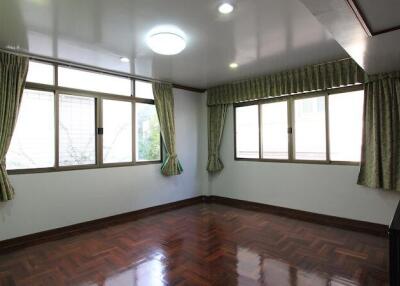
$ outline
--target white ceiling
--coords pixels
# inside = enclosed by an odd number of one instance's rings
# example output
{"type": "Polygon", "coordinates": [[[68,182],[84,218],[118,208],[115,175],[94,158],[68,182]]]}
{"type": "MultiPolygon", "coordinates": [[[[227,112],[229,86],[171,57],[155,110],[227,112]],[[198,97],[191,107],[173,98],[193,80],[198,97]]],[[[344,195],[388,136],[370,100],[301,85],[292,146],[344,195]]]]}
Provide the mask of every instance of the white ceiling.
{"type": "Polygon", "coordinates": [[[308,64],[340,58],[348,56],[337,42],[331,37],[299,0],[238,0],[233,14],[228,16],[219,15],[217,11],[218,0],[49,0],[0,0],[0,48],[18,47],[23,52],[129,73],[136,75],[164,80],[192,87],[204,88],[236,79],[293,68],[308,64]],[[170,24],[178,26],[186,33],[188,40],[187,48],[180,54],[175,56],[165,56],[155,55],[144,43],[145,36],[152,28],[162,24],[170,24]],[[118,60],[121,55],[131,58],[131,63],[125,65],[118,60]],[[241,66],[236,70],[230,70],[228,66],[230,62],[236,62],[241,66]]]}

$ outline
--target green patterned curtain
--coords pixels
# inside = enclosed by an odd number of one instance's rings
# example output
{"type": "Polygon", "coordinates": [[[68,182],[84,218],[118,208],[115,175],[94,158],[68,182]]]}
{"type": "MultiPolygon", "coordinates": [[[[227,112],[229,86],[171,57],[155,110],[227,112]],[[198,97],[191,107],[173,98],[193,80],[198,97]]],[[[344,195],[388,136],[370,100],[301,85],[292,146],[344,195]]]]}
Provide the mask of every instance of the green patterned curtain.
{"type": "Polygon", "coordinates": [[[153,83],[153,90],[156,108],[159,120],[162,137],[165,148],[167,152],[161,170],[162,174],[166,176],[172,176],[181,174],[184,171],[177,157],[176,151],[175,140],[175,133],[174,110],[174,101],[172,88],[172,84],[157,83],[153,83]]]}
{"type": "Polygon", "coordinates": [[[220,172],[224,167],[224,166],[219,156],[219,152],[224,128],[227,111],[229,105],[225,104],[208,106],[208,158],[207,170],[211,173],[220,172]]]}
{"type": "Polygon", "coordinates": [[[314,91],[318,91],[361,83],[365,82],[367,76],[361,67],[359,67],[355,61],[351,59],[343,59],[332,62],[307,66],[300,68],[273,74],[235,82],[210,88],[207,92],[208,94],[207,102],[209,106],[223,104],[229,104],[266,98],[314,91]]]}
{"type": "Polygon", "coordinates": [[[369,82],[365,84],[364,97],[364,114],[363,141],[361,165],[358,181],[358,184],[374,188],[381,188],[387,190],[393,190],[400,191],[400,72],[385,74],[370,77],[369,82]]]}
{"type": "Polygon", "coordinates": [[[28,58],[0,52],[0,201],[7,201],[12,199],[14,195],[14,191],[9,180],[6,169],[5,159],[11,140],[18,114],[28,69],[28,58]]]}

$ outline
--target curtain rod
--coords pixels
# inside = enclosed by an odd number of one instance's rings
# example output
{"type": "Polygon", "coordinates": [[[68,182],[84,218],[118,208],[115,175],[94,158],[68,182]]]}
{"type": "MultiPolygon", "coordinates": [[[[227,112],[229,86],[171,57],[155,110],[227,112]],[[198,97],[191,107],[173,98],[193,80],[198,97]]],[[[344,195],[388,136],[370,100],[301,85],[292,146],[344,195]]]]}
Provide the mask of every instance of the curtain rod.
{"type": "Polygon", "coordinates": [[[198,88],[177,84],[171,82],[160,80],[155,79],[148,77],[133,75],[128,73],[115,71],[84,64],[62,60],[44,56],[35,55],[25,52],[17,51],[1,48],[0,47],[0,51],[11,54],[27,57],[30,59],[64,66],[84,69],[100,73],[111,75],[126,77],[131,79],[144,81],[149,82],[154,82],[172,84],[173,88],[181,89],[194,92],[201,93],[205,92],[205,89],[198,88]]]}

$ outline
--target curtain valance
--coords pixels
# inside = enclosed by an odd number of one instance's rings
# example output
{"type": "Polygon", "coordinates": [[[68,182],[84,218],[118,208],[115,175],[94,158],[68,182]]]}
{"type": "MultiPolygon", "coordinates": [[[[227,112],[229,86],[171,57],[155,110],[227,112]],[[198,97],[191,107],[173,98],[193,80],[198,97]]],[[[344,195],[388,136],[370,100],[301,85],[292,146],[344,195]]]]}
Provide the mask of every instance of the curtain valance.
{"type": "Polygon", "coordinates": [[[300,68],[273,74],[231,83],[210,88],[207,92],[208,96],[207,103],[210,105],[229,104],[266,98],[306,92],[323,90],[362,83],[367,80],[367,76],[363,69],[352,59],[348,58],[316,65],[310,65],[300,68]]]}

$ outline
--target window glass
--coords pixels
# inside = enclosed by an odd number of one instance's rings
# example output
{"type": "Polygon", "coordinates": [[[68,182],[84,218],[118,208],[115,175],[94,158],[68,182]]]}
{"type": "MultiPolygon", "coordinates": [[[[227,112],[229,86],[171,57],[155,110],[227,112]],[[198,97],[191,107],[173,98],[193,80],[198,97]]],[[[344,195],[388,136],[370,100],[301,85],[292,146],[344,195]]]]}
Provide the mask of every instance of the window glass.
{"type": "Polygon", "coordinates": [[[135,83],[135,97],[143,98],[148,99],[154,99],[152,85],[152,84],[153,83],[136,80],[135,83]]]}
{"type": "Polygon", "coordinates": [[[60,95],[59,100],[59,162],[59,166],[82,165],[95,164],[96,147],[95,120],[95,98],[67,95],[60,95]]]}
{"type": "Polygon", "coordinates": [[[287,101],[282,102],[270,103],[262,105],[262,132],[263,158],[272,159],[288,159],[288,131],[287,133],[288,126],[287,101]]]}
{"type": "Polygon", "coordinates": [[[326,132],[325,109],[325,99],[324,95],[319,97],[316,97],[304,99],[299,99],[295,100],[295,132],[294,136],[295,146],[295,159],[304,160],[326,160],[326,132]]]}
{"type": "Polygon", "coordinates": [[[78,89],[107,93],[119,95],[130,96],[131,94],[131,80],[127,78],[110,75],[82,70],[73,68],[64,67],[60,66],[58,69],[58,82],[59,86],[78,89]]]}
{"type": "Polygon", "coordinates": [[[363,102],[363,91],[355,91],[352,92],[329,95],[329,121],[330,143],[330,159],[334,161],[360,161],[361,152],[362,130],[363,102]]]}
{"type": "Polygon", "coordinates": [[[258,112],[258,105],[252,105],[250,106],[236,107],[236,156],[239,158],[259,158],[259,135],[258,112]]]}
{"type": "Polygon", "coordinates": [[[111,100],[103,100],[103,131],[104,129],[103,138],[103,163],[131,162],[132,160],[132,103],[128,102],[111,100]]]}
{"type": "Polygon", "coordinates": [[[136,158],[137,161],[155,161],[161,159],[160,144],[160,128],[155,106],[151,104],[136,103],[136,158]]]}
{"type": "Polygon", "coordinates": [[[53,93],[26,89],[24,93],[17,122],[9,149],[6,157],[7,169],[21,169],[36,168],[53,167],[55,160],[54,113],[54,97],[53,93]]]}
{"type": "Polygon", "coordinates": [[[51,64],[42,63],[34,61],[30,61],[29,63],[29,67],[26,81],[29,82],[42,84],[53,85],[54,83],[54,66],[51,64]]]}

